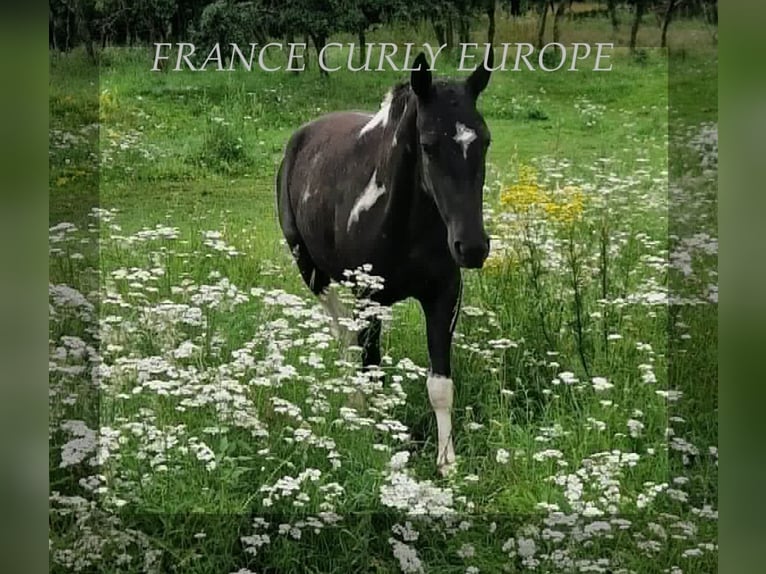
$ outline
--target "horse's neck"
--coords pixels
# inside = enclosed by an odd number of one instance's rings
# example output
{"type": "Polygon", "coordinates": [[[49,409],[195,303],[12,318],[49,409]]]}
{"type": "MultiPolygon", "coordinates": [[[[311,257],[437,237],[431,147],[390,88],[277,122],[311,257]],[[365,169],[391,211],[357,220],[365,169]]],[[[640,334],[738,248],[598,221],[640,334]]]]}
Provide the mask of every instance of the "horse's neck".
{"type": "Polygon", "coordinates": [[[421,168],[418,164],[418,143],[416,121],[416,105],[415,96],[410,96],[405,111],[394,127],[393,134],[384,142],[378,165],[378,173],[388,173],[385,184],[390,191],[387,195],[386,217],[397,229],[402,229],[404,221],[412,234],[419,235],[425,230],[443,226],[434,202],[424,191],[420,175],[421,168]],[[396,137],[396,145],[392,145],[396,137]]]}

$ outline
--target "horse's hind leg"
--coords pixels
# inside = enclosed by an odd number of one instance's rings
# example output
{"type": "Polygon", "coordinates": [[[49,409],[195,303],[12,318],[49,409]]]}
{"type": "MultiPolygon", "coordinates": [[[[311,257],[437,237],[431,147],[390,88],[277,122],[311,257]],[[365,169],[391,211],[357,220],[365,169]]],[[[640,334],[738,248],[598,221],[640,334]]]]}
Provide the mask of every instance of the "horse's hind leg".
{"type": "Polygon", "coordinates": [[[362,366],[365,368],[380,365],[381,360],[380,347],[380,337],[382,325],[380,318],[371,318],[366,327],[361,330],[358,335],[358,344],[362,349],[362,366]]]}
{"type": "Polygon", "coordinates": [[[335,290],[330,288],[330,276],[318,269],[308,254],[302,241],[297,241],[293,246],[288,238],[288,243],[301,275],[305,283],[314,294],[318,296],[320,303],[331,320],[330,329],[334,337],[345,346],[351,345],[351,335],[340,323],[339,319],[350,316],[349,312],[340,300],[335,290]]]}
{"type": "Polygon", "coordinates": [[[311,291],[318,296],[323,307],[332,319],[331,329],[336,337],[343,339],[342,330],[337,319],[344,314],[343,306],[338,299],[336,293],[328,289],[330,282],[330,277],[316,266],[309,253],[298,229],[290,200],[286,174],[289,170],[289,166],[292,154],[291,148],[294,142],[290,141],[285,158],[279,167],[276,178],[276,193],[279,222],[288,246],[304,281],[311,291]]]}

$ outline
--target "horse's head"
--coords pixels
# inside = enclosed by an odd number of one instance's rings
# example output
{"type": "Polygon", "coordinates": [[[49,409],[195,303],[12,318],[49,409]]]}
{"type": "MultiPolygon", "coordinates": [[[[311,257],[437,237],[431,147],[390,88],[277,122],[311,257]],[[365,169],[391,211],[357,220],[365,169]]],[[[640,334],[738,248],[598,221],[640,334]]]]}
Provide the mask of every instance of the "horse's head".
{"type": "MultiPolygon", "coordinates": [[[[481,268],[489,253],[489,239],[484,229],[482,212],[486,154],[490,141],[490,134],[486,124],[476,107],[477,98],[489,82],[490,72],[482,64],[463,82],[434,82],[423,53],[414,62],[410,83],[417,98],[417,150],[420,175],[425,190],[434,200],[448,233],[448,245],[453,258],[460,267],[481,268]]],[[[487,59],[487,67],[492,67],[492,50],[487,59]]]]}

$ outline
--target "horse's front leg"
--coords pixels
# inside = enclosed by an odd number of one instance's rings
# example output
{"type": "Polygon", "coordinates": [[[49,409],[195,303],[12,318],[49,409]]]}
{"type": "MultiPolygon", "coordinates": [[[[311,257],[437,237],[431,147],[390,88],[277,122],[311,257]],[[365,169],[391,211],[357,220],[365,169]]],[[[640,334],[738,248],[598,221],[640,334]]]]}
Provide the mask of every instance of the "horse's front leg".
{"type": "Polygon", "coordinates": [[[438,437],[437,466],[441,474],[445,476],[454,468],[455,457],[452,433],[452,410],[454,389],[451,375],[450,354],[452,337],[459,310],[461,290],[461,281],[460,274],[457,269],[454,276],[442,286],[441,290],[420,300],[425,313],[430,367],[427,383],[428,396],[436,417],[438,437]]]}

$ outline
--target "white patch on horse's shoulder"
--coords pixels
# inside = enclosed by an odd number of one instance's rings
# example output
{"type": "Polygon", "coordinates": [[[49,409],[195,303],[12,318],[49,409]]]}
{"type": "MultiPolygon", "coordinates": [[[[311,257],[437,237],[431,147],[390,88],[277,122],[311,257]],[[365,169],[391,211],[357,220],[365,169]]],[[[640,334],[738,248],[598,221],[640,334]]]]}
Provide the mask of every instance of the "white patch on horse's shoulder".
{"type": "Polygon", "coordinates": [[[386,191],[385,185],[378,186],[376,180],[377,170],[374,170],[369,182],[362,193],[356,201],[353,207],[348,220],[347,229],[350,230],[352,225],[357,222],[361,213],[370,209],[386,191]]]}
{"type": "Polygon", "coordinates": [[[369,131],[375,128],[379,125],[382,127],[386,126],[389,120],[390,108],[393,96],[393,93],[390,89],[386,94],[377,113],[363,126],[359,132],[358,137],[360,137],[369,131]]]}
{"type": "Polygon", "coordinates": [[[456,134],[452,139],[459,144],[462,148],[464,158],[467,158],[467,152],[468,146],[477,138],[476,132],[470,128],[459,122],[456,122],[455,126],[456,130],[456,134]]]}

